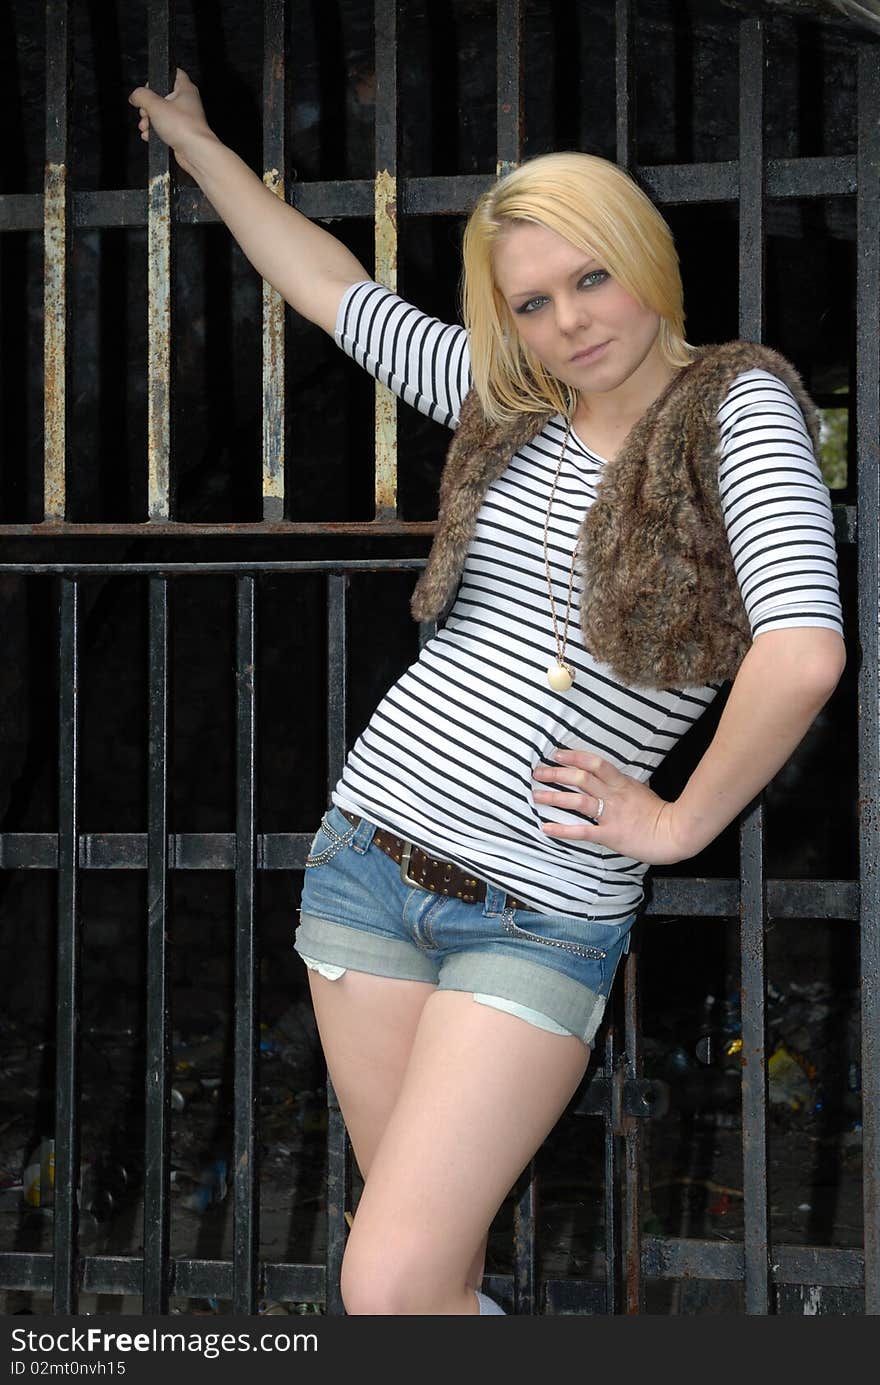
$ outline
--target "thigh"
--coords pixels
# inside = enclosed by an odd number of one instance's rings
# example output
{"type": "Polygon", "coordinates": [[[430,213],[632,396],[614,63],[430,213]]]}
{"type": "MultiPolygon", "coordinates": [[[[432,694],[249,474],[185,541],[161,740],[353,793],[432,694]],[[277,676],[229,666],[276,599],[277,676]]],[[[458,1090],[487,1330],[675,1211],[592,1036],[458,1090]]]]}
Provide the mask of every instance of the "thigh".
{"type": "Polygon", "coordinates": [[[309,969],[308,976],[314,1011],[325,1059],[361,1174],[365,1179],[389,1117],[397,1101],[423,1007],[437,986],[429,983],[375,975],[349,970],[333,981],[309,969]]]}
{"type": "Polygon", "coordinates": [[[524,1022],[521,1018],[475,1003],[471,994],[442,989],[429,997],[423,1008],[397,1102],[390,1115],[359,1204],[346,1254],[349,1266],[365,1276],[388,1260],[407,1278],[411,1292],[431,1302],[439,1286],[462,1278],[504,1197],[563,1112],[585,1073],[590,1051],[578,1037],[558,1035],[524,1022]]]}

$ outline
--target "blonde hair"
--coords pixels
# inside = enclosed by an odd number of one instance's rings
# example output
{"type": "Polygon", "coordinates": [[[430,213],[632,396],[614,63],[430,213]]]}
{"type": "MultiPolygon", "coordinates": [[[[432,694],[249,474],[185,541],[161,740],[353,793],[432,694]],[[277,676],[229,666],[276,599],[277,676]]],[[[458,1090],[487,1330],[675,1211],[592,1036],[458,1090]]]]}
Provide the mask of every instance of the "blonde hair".
{"type": "Polygon", "coordinates": [[[660,316],[659,343],[664,360],[675,369],[692,361],[694,350],[685,340],[683,297],[678,258],[671,231],[658,209],[622,169],[598,156],[572,151],[537,156],[518,167],[481,196],[467,222],[463,245],[462,310],[469,337],[473,380],[487,418],[495,422],[509,421],[519,413],[553,410],[570,417],[576,403],[576,391],[552,375],[520,340],[509,309],[494,280],[493,250],[501,234],[519,222],[536,223],[556,232],[578,248],[594,256],[627,293],[660,316]]]}

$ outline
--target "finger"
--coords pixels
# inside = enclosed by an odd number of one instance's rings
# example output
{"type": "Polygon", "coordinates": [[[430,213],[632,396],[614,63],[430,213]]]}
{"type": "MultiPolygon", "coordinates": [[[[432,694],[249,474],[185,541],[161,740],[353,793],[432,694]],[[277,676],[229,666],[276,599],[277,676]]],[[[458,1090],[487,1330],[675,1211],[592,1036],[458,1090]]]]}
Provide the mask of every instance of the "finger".
{"type": "Polygon", "coordinates": [[[561,748],[554,753],[554,758],[559,764],[568,765],[573,765],[605,779],[616,772],[611,764],[600,756],[592,752],[573,749],[561,748]]]}
{"type": "Polygon", "coordinates": [[[541,825],[542,832],[549,837],[570,840],[601,842],[601,826],[586,822],[576,824],[568,823],[545,823],[541,825]]]}
{"type": "MultiPolygon", "coordinates": [[[[558,809],[562,811],[578,813],[586,819],[604,823],[608,816],[606,799],[596,794],[562,794],[550,792],[533,795],[536,804],[558,809]]],[[[555,827],[560,824],[542,824],[542,828],[549,826],[555,827]]]]}
{"type": "Polygon", "coordinates": [[[608,791],[608,784],[593,772],[573,766],[548,767],[540,766],[533,771],[533,779],[540,785],[549,785],[553,784],[570,785],[577,790],[597,796],[608,791]]]}

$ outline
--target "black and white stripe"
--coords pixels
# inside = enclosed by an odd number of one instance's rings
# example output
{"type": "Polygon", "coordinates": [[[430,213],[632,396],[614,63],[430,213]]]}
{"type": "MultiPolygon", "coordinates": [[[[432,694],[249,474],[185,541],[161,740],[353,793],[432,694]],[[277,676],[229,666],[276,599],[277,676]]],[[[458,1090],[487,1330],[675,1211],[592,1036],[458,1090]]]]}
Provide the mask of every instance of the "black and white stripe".
{"type": "MultiPolygon", "coordinates": [[[[632,777],[645,781],[717,694],[717,686],[659,690],[631,689],[621,684],[582,647],[578,618],[579,577],[574,581],[566,656],[577,676],[571,691],[555,694],[545,680],[555,649],[543,557],[543,529],[564,436],[564,421],[557,416],[515,456],[484,497],[456,601],[445,625],[384,697],[351,751],[332,801],[472,870],[542,910],[613,922],[628,915],[642,899],[643,864],[592,843],[549,839],[539,828],[544,821],[577,821],[578,815],[532,802],[532,769],[562,747],[591,748],[632,777]]],[[[719,478],[726,524],[753,632],[809,624],[841,629],[830,504],[799,408],[785,384],[762,370],[739,375],[718,414],[723,444],[719,478]]],[[[471,378],[464,329],[437,322],[372,282],[350,288],[340,306],[335,339],[349,355],[422,413],[454,427],[471,378]]],[[[576,536],[605,464],[572,431],[554,498],[547,533],[557,621],[563,621],[576,536]]]]}

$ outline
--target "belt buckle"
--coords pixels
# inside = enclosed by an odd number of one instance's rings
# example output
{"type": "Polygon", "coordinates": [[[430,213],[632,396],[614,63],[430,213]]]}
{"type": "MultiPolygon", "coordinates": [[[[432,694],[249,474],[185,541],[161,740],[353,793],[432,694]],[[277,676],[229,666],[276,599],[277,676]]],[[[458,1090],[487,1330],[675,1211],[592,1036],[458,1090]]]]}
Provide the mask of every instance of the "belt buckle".
{"type": "Polygon", "coordinates": [[[400,876],[403,882],[416,888],[423,888],[423,886],[409,875],[409,868],[413,846],[411,841],[404,841],[403,852],[400,863],[400,876]]]}

